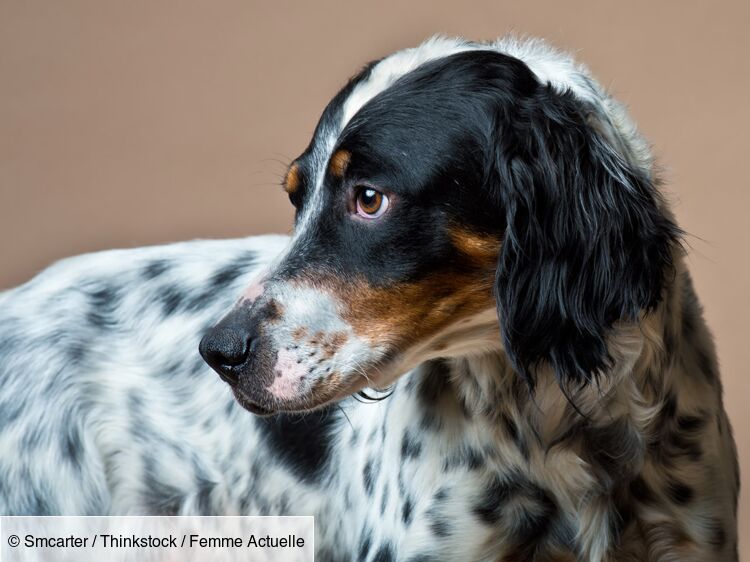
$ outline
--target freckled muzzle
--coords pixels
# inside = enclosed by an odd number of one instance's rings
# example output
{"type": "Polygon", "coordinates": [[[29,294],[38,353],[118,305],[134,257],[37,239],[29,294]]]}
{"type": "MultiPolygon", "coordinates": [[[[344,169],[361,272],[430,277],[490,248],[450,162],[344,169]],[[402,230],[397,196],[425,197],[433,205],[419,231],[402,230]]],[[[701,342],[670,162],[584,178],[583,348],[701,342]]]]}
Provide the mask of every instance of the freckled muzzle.
{"type": "Polygon", "coordinates": [[[246,304],[237,307],[206,333],[200,342],[199,351],[204,359],[232,389],[241,405],[252,412],[261,415],[269,415],[275,412],[271,397],[266,389],[273,380],[271,369],[273,358],[273,347],[262,329],[264,320],[268,321],[273,307],[268,305],[258,308],[246,304]]]}
{"type": "Polygon", "coordinates": [[[198,350],[206,361],[232,389],[239,403],[254,414],[269,415],[280,411],[295,412],[314,409],[360,390],[369,382],[362,367],[372,359],[371,348],[355,337],[349,325],[341,319],[339,302],[317,287],[276,279],[266,279],[259,290],[246,291],[238,305],[204,335],[198,350]]]}

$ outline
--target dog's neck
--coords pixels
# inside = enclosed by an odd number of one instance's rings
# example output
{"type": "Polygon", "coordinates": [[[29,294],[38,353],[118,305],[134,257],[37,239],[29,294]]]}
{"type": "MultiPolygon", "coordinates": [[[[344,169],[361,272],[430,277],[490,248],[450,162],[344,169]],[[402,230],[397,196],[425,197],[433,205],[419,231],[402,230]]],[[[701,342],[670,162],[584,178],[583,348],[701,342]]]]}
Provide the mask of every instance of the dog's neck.
{"type": "Polygon", "coordinates": [[[610,546],[612,526],[619,523],[609,519],[611,512],[626,512],[631,501],[627,493],[630,484],[644,469],[650,445],[659,434],[660,416],[665,398],[676,384],[681,384],[680,353],[694,345],[692,341],[683,347],[681,326],[685,285],[689,279],[680,269],[671,281],[659,306],[635,323],[616,325],[610,338],[611,369],[593,383],[564,392],[551,370],[542,368],[537,371],[533,391],[520,376],[502,350],[426,362],[413,371],[405,383],[417,403],[422,427],[432,427],[462,438],[482,451],[489,471],[522,474],[549,492],[560,510],[578,522],[580,553],[589,553],[591,559],[599,559],[610,546]]]}
{"type": "Polygon", "coordinates": [[[514,369],[507,355],[500,348],[461,357],[437,359],[424,363],[412,373],[417,383],[427,389],[428,400],[439,400],[441,405],[465,413],[474,420],[483,420],[490,427],[500,428],[509,424],[526,429],[528,435],[509,435],[514,438],[527,438],[526,448],[534,445],[543,451],[563,443],[584,428],[609,426],[618,421],[632,426],[635,432],[646,432],[653,415],[652,409],[664,398],[673,382],[673,366],[680,348],[681,333],[680,329],[682,302],[686,277],[679,261],[678,270],[666,288],[661,303],[637,322],[619,323],[613,329],[608,341],[613,364],[606,373],[602,373],[591,383],[574,388],[563,388],[550,368],[542,366],[536,370],[534,388],[530,387],[514,369]]]}

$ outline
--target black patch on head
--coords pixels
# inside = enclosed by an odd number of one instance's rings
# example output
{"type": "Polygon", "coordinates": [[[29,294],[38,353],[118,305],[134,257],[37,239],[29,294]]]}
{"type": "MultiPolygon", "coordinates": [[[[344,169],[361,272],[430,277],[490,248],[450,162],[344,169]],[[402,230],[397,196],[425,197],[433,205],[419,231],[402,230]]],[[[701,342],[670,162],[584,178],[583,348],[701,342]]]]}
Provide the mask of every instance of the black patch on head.
{"type": "Polygon", "coordinates": [[[381,545],[372,560],[372,562],[393,562],[395,559],[395,555],[393,545],[387,543],[382,545],[381,545]]]}
{"type": "MultiPolygon", "coordinates": [[[[298,277],[309,271],[335,271],[343,277],[355,273],[375,287],[423,279],[438,271],[467,272],[447,234],[452,223],[503,241],[497,266],[495,292],[505,347],[516,368],[531,385],[535,366],[549,363],[565,385],[585,384],[605,372],[612,362],[605,342],[617,320],[636,320],[641,312],[657,306],[669,275],[680,231],[662,211],[663,204],[650,176],[619,153],[617,134],[597,107],[539,81],[527,65],[517,59],[486,49],[455,54],[423,64],[368,101],[339,134],[334,150],[345,149],[352,155],[344,177],[325,172],[319,192],[326,212],[320,214],[279,265],[276,274],[280,279],[298,277]],[[352,220],[348,189],[365,184],[388,187],[399,200],[376,226],[352,220]]],[[[305,205],[308,168],[319,165],[320,149],[338,131],[343,103],[358,81],[370,74],[368,69],[337,95],[324,112],[308,149],[296,161],[303,181],[292,197],[298,210],[305,205]]],[[[425,427],[436,426],[441,419],[425,408],[425,427]]]]}
{"type": "Polygon", "coordinates": [[[307,483],[314,483],[318,482],[333,453],[332,443],[340,417],[335,408],[326,408],[319,411],[300,414],[279,414],[271,417],[257,418],[257,422],[264,438],[264,442],[276,459],[293,472],[298,478],[307,483]]]}

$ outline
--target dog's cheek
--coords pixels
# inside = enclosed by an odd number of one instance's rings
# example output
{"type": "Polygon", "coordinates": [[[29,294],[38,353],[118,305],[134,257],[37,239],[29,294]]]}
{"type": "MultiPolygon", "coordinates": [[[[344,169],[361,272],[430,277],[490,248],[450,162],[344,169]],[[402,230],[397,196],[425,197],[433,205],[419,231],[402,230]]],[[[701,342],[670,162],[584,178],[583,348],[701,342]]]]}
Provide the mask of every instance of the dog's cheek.
{"type": "Polygon", "coordinates": [[[316,404],[334,397],[338,397],[358,380],[367,381],[361,374],[362,370],[377,355],[370,345],[355,336],[351,328],[341,317],[339,303],[318,285],[307,285],[286,283],[267,288],[267,294],[273,294],[283,305],[283,315],[275,322],[268,325],[267,330],[274,348],[274,359],[270,368],[270,380],[265,389],[274,400],[280,403],[308,402],[316,404]]]}
{"type": "Polygon", "coordinates": [[[397,284],[384,288],[374,288],[363,283],[358,284],[340,298],[344,303],[342,315],[357,335],[374,346],[386,347],[393,352],[402,352],[431,338],[460,320],[470,317],[494,306],[491,283],[493,278],[483,273],[438,272],[419,282],[397,284]]]}
{"type": "Polygon", "coordinates": [[[307,367],[298,360],[295,354],[287,349],[282,349],[278,351],[276,362],[273,368],[274,378],[272,384],[268,387],[268,391],[272,396],[278,400],[285,401],[290,400],[303,393],[302,389],[306,382],[306,378],[310,373],[307,367]]]}

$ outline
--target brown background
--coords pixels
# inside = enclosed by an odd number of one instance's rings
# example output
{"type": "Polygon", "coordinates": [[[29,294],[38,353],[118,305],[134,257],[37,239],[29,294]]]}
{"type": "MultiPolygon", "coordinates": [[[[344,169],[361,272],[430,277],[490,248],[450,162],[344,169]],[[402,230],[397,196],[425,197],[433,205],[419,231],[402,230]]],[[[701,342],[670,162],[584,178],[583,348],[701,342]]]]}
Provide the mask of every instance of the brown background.
{"type": "MultiPolygon", "coordinates": [[[[750,293],[747,214],[750,207],[747,178],[750,75],[749,2],[670,1],[650,2],[477,2],[472,4],[429,1],[348,3],[317,2],[129,2],[0,0],[0,288],[19,283],[53,260],[74,253],[117,246],[133,246],[200,237],[227,237],[290,229],[291,209],[277,183],[286,163],[305,147],[322,107],[346,78],[365,62],[440,32],[487,40],[512,30],[543,37],[575,53],[626,104],[656,149],[681,225],[690,233],[692,270],[719,348],[728,405],[746,473],[750,470],[749,343],[750,293]]],[[[746,515],[740,528],[750,533],[746,515]]]]}

